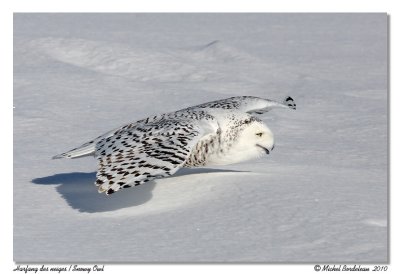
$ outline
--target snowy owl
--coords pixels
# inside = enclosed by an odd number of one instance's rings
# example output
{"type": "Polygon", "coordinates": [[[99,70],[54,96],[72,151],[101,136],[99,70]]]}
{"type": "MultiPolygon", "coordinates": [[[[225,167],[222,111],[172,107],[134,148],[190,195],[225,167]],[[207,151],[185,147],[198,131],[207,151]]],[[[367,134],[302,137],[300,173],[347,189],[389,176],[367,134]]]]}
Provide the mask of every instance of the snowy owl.
{"type": "Polygon", "coordinates": [[[269,128],[258,118],[252,115],[262,114],[278,107],[296,109],[296,105],[291,97],[287,97],[283,103],[251,96],[240,96],[206,103],[169,113],[149,117],[123,126],[108,132],[70,151],[54,156],[53,159],[64,158],[76,158],[88,156],[94,156],[98,162],[98,169],[95,183],[100,193],[111,194],[121,189],[139,185],[152,180],[169,176],[173,174],[182,167],[196,167],[210,165],[225,165],[244,161],[262,156],[271,152],[274,147],[274,137],[269,128]]]}

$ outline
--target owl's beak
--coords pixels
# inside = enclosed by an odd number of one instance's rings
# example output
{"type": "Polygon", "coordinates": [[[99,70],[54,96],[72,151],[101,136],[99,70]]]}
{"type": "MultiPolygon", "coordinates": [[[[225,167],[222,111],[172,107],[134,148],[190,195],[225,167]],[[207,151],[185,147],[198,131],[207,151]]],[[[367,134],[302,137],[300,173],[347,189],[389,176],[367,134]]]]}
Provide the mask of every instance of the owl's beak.
{"type": "MultiPolygon", "coordinates": [[[[261,146],[262,145],[257,144],[257,146],[263,149],[266,153],[267,154],[271,153],[270,152],[270,150],[265,147],[261,146]]],[[[271,150],[272,152],[273,148],[272,146],[271,150]]]]}

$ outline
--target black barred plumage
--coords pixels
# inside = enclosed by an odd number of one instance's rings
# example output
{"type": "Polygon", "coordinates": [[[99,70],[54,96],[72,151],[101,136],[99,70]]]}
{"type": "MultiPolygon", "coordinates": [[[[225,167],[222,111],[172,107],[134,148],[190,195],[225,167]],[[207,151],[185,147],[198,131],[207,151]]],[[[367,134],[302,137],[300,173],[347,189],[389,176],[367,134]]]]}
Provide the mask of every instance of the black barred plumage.
{"type": "Polygon", "coordinates": [[[273,146],[273,135],[262,121],[249,114],[262,114],[273,108],[279,107],[295,109],[296,105],[291,97],[287,97],[282,103],[250,96],[240,96],[211,102],[169,113],[149,117],[113,130],[90,141],[75,149],[59,155],[52,158],[75,158],[93,155],[98,161],[98,170],[95,185],[99,187],[99,192],[110,194],[122,189],[140,185],[148,181],[172,175],[181,167],[194,167],[212,164],[224,164],[253,158],[270,151],[273,146]]]}

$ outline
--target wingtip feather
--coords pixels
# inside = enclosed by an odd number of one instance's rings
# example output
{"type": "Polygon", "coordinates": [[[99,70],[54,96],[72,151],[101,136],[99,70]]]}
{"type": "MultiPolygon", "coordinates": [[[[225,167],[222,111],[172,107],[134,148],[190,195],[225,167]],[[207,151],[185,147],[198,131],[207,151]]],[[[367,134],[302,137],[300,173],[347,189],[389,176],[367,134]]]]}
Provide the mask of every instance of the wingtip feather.
{"type": "Polygon", "coordinates": [[[296,110],[296,104],[292,97],[289,96],[285,98],[284,103],[287,106],[292,109],[296,110]]]}

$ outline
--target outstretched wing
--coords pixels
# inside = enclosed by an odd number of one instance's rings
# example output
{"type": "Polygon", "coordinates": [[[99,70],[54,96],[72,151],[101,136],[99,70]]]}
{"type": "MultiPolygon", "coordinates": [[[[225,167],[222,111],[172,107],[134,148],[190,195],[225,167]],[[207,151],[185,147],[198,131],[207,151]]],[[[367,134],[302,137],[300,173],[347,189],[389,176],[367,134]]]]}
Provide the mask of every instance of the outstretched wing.
{"type": "Polygon", "coordinates": [[[97,179],[95,184],[99,187],[99,192],[106,192],[106,194],[111,194],[121,189],[139,185],[157,178],[169,176],[175,173],[178,169],[184,165],[193,148],[202,137],[216,132],[218,128],[217,122],[213,119],[209,117],[203,120],[165,119],[151,123],[137,125],[132,128],[124,128],[116,132],[114,135],[102,140],[96,144],[96,150],[95,154],[98,160],[99,168],[97,174],[97,179]]]}
{"type": "Polygon", "coordinates": [[[241,96],[237,97],[233,97],[226,99],[205,103],[200,105],[189,108],[190,109],[214,108],[219,109],[234,109],[252,114],[262,114],[269,111],[274,108],[287,108],[296,109],[296,105],[294,101],[291,97],[286,97],[282,103],[267,99],[260,98],[251,96],[241,96]]]}
{"type": "Polygon", "coordinates": [[[296,109],[296,104],[292,98],[290,97],[286,97],[282,103],[270,100],[264,99],[261,99],[265,101],[263,102],[253,106],[249,105],[247,107],[249,108],[246,112],[250,114],[263,114],[275,108],[285,108],[296,109]]]}

